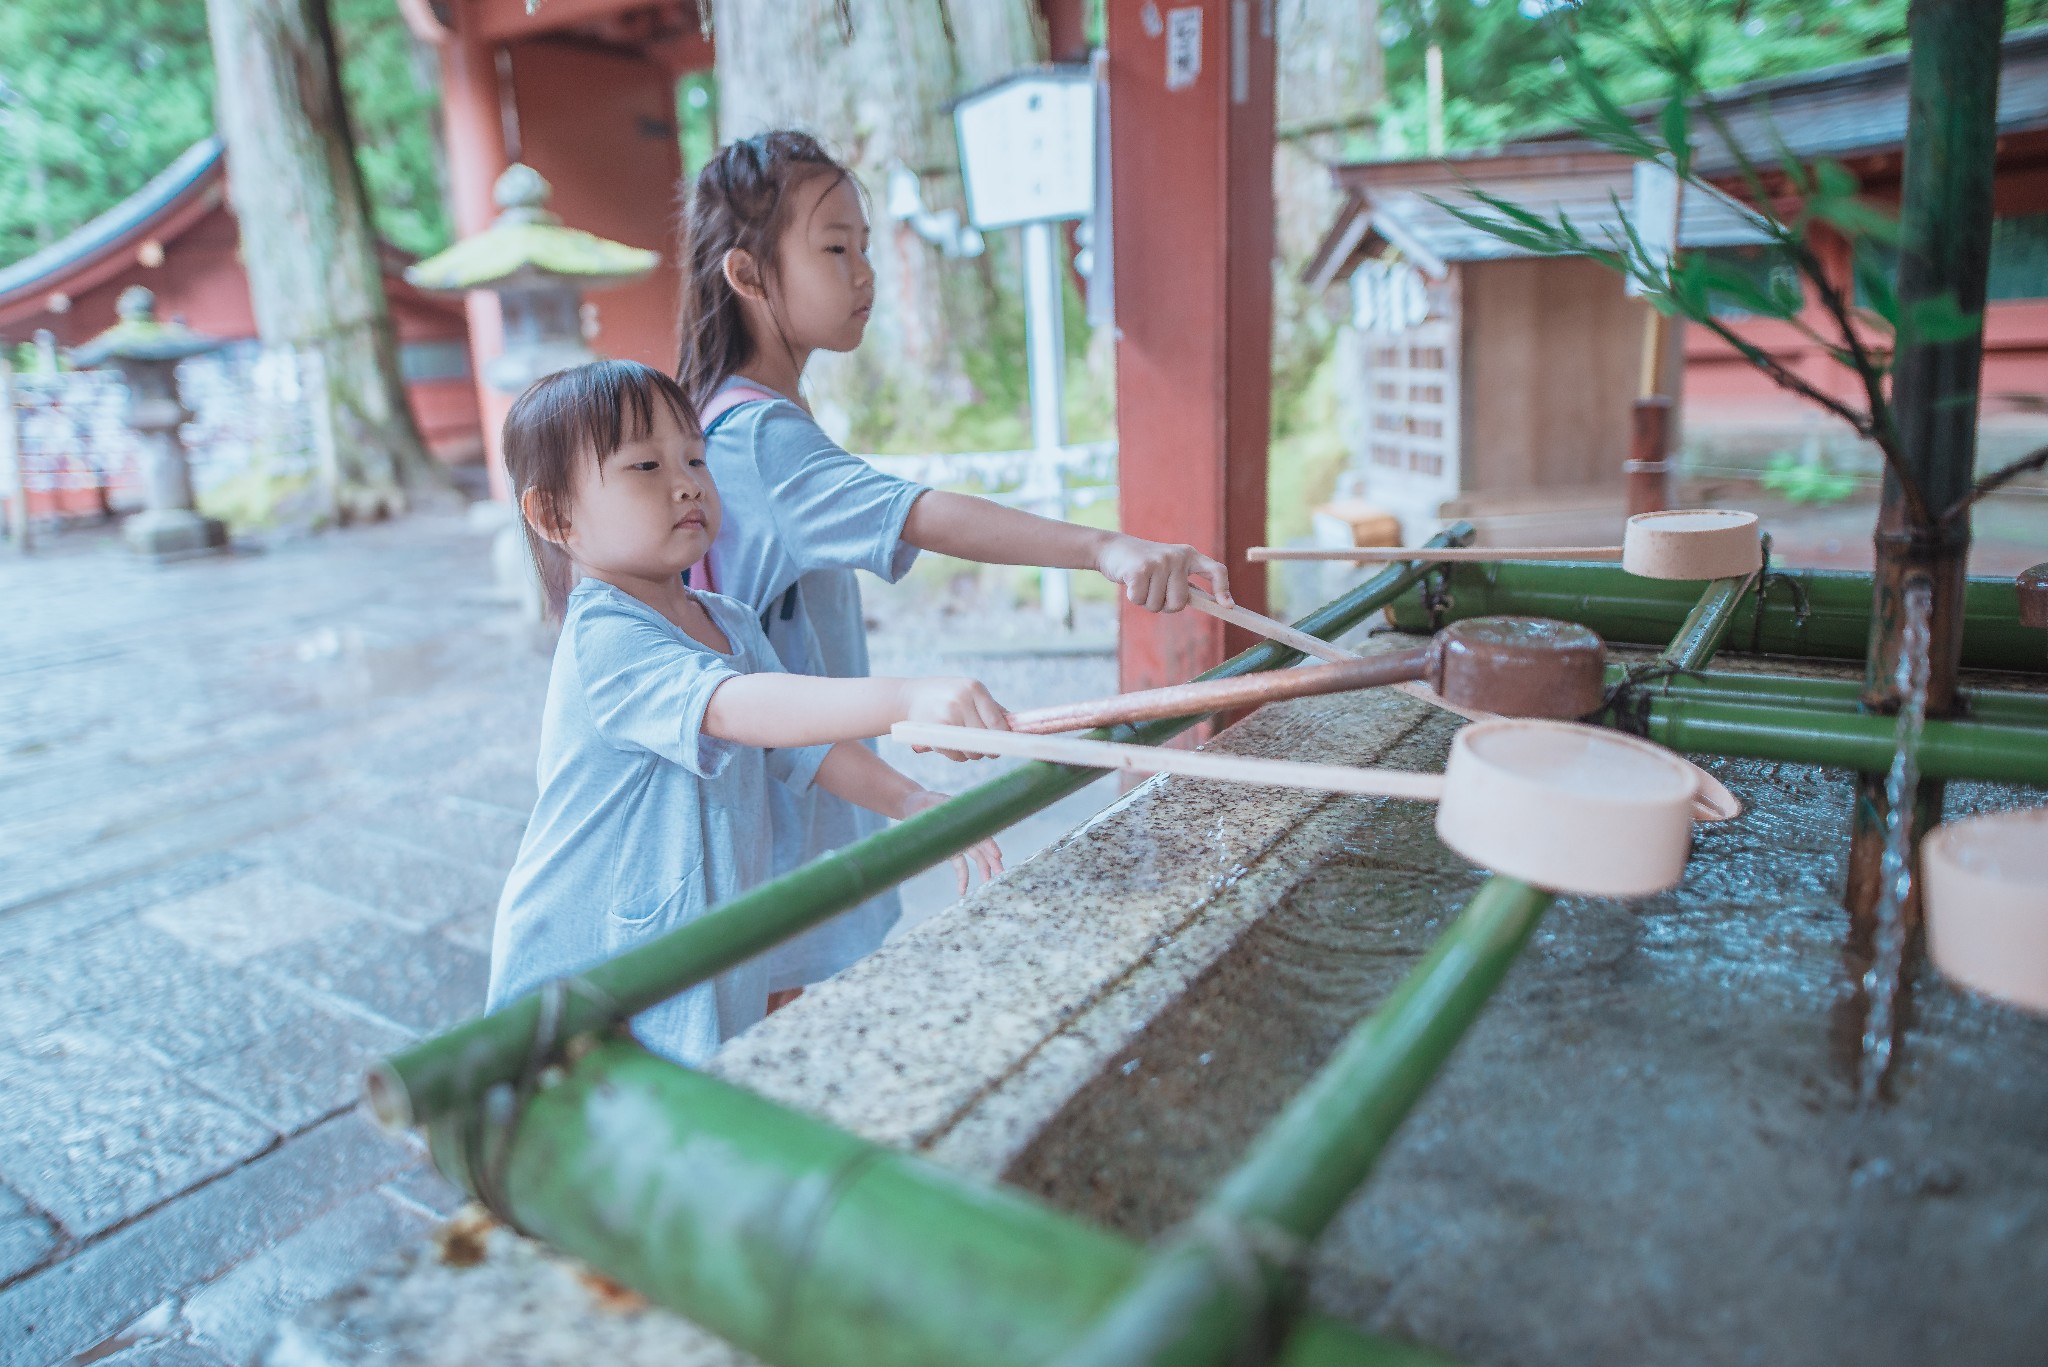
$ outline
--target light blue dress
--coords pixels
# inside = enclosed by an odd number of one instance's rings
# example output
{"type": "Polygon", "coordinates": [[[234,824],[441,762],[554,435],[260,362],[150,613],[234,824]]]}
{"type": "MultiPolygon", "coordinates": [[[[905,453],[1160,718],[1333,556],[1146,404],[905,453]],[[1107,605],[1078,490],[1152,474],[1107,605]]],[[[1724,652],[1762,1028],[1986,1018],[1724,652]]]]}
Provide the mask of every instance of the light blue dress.
{"type": "MultiPolygon", "coordinates": [[[[709,558],[716,591],[747,603],[758,615],[779,658],[790,672],[832,677],[863,677],[870,671],[857,570],[866,570],[893,584],[908,572],[918,552],[901,538],[912,505],[927,487],[886,474],[842,449],[797,404],[781,399],[742,404],[718,418],[707,438],[707,459],[724,507],[721,531],[709,558]]],[[[893,889],[780,946],[771,956],[771,990],[801,986],[829,977],[877,948],[900,915],[900,902],[893,889]]],[[[774,868],[778,875],[881,829],[886,820],[820,790],[778,789],[769,796],[775,824],[774,868]]]]}
{"type": "MultiPolygon", "coordinates": [[[[772,791],[807,789],[830,747],[764,751],[706,736],[700,727],[714,689],[739,674],[781,670],[754,614],[741,603],[709,593],[699,598],[733,648],[725,655],[699,643],[649,606],[607,583],[583,578],[570,593],[544,708],[538,765],[539,796],[499,904],[492,943],[488,1009],[642,944],[769,879],[773,869],[766,814],[772,791]]],[[[701,1065],[721,1043],[762,1018],[769,989],[764,955],[634,1017],[633,1031],[649,1049],[686,1064],[701,1065]]]]}

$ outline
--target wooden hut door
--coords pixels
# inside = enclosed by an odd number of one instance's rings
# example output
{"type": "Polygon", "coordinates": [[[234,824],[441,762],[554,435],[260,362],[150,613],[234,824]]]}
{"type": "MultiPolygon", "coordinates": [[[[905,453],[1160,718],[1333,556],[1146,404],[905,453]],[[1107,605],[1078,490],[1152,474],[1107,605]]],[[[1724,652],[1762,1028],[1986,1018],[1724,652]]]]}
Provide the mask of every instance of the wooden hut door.
{"type": "Polygon", "coordinates": [[[1452,266],[1445,281],[1431,282],[1409,265],[1370,262],[1353,275],[1354,319],[1363,343],[1365,379],[1363,474],[1366,498],[1401,520],[1404,541],[1413,545],[1439,529],[1442,506],[1460,493],[1458,267],[1452,266]]]}

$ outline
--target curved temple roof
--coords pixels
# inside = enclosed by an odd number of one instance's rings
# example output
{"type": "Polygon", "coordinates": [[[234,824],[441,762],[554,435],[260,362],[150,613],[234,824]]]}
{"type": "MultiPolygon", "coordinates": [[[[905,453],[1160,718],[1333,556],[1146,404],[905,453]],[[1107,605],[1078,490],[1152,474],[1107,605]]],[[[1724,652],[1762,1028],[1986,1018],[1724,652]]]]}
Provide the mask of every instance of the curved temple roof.
{"type": "Polygon", "coordinates": [[[224,144],[211,134],[197,142],[131,196],[37,252],[0,269],[0,308],[26,295],[38,296],[66,289],[69,279],[146,234],[164,214],[217,187],[225,178],[224,144]]]}

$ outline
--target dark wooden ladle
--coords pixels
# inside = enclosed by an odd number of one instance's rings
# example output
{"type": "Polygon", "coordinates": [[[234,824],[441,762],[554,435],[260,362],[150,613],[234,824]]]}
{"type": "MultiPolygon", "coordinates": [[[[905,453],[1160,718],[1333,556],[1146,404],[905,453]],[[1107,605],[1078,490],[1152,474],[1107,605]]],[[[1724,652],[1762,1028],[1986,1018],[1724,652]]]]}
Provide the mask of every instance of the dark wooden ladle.
{"type": "Polygon", "coordinates": [[[1446,627],[1425,646],[1345,661],[1224,680],[1200,681],[1101,699],[1014,712],[1008,717],[1012,731],[1042,734],[1250,707],[1273,701],[1421,681],[1454,706],[1514,717],[1573,719],[1594,711],[1603,704],[1605,651],[1603,639],[1583,625],[1543,618],[1486,617],[1466,619],[1446,627]]]}
{"type": "Polygon", "coordinates": [[[2015,585],[2018,598],[2019,620],[2023,626],[2034,629],[2048,629],[2048,562],[2030,567],[2016,576],[2015,585]]]}

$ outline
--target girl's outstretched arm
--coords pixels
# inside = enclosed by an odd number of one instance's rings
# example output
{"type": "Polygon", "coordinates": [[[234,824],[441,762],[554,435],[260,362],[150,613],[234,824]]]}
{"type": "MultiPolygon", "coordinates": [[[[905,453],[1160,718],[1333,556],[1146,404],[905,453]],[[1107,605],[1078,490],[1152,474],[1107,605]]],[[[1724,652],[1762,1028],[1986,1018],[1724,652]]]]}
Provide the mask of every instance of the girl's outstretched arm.
{"type": "MultiPolygon", "coordinates": [[[[928,721],[1007,730],[1007,713],[978,681],[968,678],[830,678],[775,672],[738,675],[719,685],[711,696],[702,724],[703,733],[728,741],[765,748],[791,748],[882,736],[898,721],[928,721]]],[[[965,759],[965,754],[944,750],[948,758],[965,759]]]]}
{"type": "Polygon", "coordinates": [[[1151,611],[1179,611],[1187,606],[1190,577],[1205,579],[1214,598],[1231,605],[1227,567],[1189,546],[1155,542],[1042,517],[974,496],[930,490],[917,498],[904,525],[903,539],[924,550],[988,563],[1096,570],[1123,587],[1130,601],[1151,611]]]}
{"type": "MultiPolygon", "coordinates": [[[[946,801],[946,795],[925,789],[856,742],[836,743],[815,774],[814,784],[845,800],[895,820],[903,820],[946,801]]],[[[951,859],[962,895],[969,889],[969,860],[985,882],[1003,872],[1002,854],[994,838],[981,841],[951,859]]]]}

